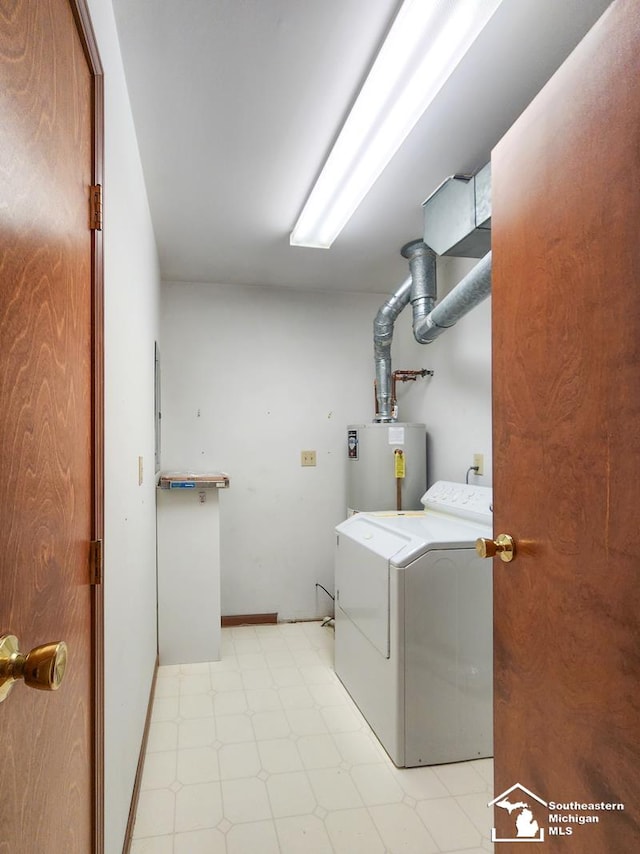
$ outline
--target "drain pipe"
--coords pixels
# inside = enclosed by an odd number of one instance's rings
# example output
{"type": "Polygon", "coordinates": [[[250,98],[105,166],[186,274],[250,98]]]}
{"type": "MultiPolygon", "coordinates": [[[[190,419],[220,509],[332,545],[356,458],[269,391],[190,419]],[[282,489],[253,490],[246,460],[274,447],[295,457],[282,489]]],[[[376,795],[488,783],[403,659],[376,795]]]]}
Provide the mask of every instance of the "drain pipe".
{"type": "Polygon", "coordinates": [[[375,416],[375,422],[390,422],[395,420],[395,415],[392,411],[392,396],[391,347],[395,320],[408,303],[411,297],[412,279],[410,275],[395,292],[385,301],[378,311],[373,324],[374,334],[374,350],[376,381],[376,392],[377,408],[375,416]]]}
{"type": "Polygon", "coordinates": [[[477,264],[453,289],[442,301],[425,316],[414,323],[414,337],[420,343],[425,344],[430,343],[448,328],[452,327],[455,323],[490,295],[491,291],[491,280],[492,254],[490,250],[477,264]]]}

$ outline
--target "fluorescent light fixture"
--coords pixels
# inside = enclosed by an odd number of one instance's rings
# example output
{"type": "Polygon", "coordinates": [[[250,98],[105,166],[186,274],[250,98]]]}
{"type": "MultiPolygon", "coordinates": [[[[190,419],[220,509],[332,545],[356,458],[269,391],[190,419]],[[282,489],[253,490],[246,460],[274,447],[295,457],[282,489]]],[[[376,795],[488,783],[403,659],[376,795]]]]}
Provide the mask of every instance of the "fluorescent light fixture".
{"type": "Polygon", "coordinates": [[[290,236],[290,245],[322,248],[330,247],[379,176],[503,0],[405,0],[399,11],[337,140],[290,236]]]}

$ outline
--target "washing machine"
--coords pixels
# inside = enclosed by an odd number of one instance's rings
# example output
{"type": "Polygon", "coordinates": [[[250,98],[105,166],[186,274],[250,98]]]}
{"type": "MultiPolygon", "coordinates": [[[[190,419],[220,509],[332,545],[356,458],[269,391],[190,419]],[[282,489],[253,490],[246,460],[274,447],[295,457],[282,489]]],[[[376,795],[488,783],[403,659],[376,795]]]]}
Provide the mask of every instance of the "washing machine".
{"type": "Polygon", "coordinates": [[[474,548],[477,537],[492,537],[492,488],[439,481],[422,496],[423,511],[359,513],[338,525],[335,567],[336,600],[335,619],[335,667],[336,673],[397,767],[439,764],[492,756],[492,561],[479,559],[474,548]]]}

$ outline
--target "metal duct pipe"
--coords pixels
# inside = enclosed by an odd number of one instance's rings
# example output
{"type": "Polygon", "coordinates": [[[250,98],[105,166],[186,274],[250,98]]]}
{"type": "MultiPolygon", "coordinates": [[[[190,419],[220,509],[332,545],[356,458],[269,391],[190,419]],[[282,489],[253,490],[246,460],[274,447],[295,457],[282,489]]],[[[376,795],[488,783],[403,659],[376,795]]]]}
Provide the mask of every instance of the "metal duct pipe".
{"type": "Polygon", "coordinates": [[[412,280],[411,299],[414,327],[428,315],[435,306],[437,297],[436,282],[436,254],[421,238],[406,244],[401,251],[402,256],[408,259],[412,280]]]}
{"type": "Polygon", "coordinates": [[[412,275],[407,278],[392,296],[388,298],[379,310],[374,321],[374,351],[376,378],[377,422],[393,422],[397,416],[392,411],[392,388],[391,347],[395,320],[411,299],[413,306],[413,328],[415,339],[422,344],[430,343],[486,298],[491,293],[491,252],[487,253],[474,268],[437,306],[433,307],[436,299],[435,253],[423,241],[419,240],[406,245],[401,253],[409,259],[412,275]]]}
{"type": "Polygon", "coordinates": [[[427,344],[436,339],[445,329],[449,328],[491,294],[491,269],[492,259],[490,250],[477,264],[431,312],[414,326],[414,337],[420,343],[427,344]]]}
{"type": "Polygon", "coordinates": [[[395,320],[408,303],[411,295],[412,278],[408,277],[391,297],[387,299],[379,309],[374,321],[374,350],[376,381],[377,410],[375,420],[379,422],[386,422],[393,421],[395,417],[391,411],[391,383],[392,379],[391,362],[391,347],[395,320]]]}

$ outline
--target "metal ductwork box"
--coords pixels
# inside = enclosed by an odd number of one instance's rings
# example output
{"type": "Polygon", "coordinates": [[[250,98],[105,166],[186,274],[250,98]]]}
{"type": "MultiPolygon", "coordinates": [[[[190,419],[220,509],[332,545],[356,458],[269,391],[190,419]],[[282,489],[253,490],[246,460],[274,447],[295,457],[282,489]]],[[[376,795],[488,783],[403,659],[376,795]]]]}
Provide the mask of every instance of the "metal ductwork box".
{"type": "Polygon", "coordinates": [[[491,249],[491,164],[489,163],[474,176],[464,175],[455,175],[449,178],[423,203],[424,215],[424,242],[439,255],[445,255],[458,257],[481,258],[491,249]]]}

